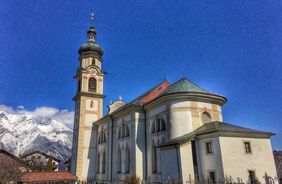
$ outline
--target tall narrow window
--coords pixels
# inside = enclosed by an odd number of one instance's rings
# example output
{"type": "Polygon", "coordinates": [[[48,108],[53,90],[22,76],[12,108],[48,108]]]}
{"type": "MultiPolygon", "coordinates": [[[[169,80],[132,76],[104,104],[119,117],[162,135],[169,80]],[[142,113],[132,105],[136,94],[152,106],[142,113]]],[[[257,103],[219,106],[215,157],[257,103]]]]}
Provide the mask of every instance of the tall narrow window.
{"type": "Polygon", "coordinates": [[[92,78],[89,78],[88,88],[90,92],[96,92],[96,89],[97,81],[94,77],[90,77],[92,78]]]}
{"type": "Polygon", "coordinates": [[[97,164],[96,173],[100,173],[100,162],[101,164],[100,159],[100,153],[98,153],[97,158],[97,164]]]}
{"type": "Polygon", "coordinates": [[[207,154],[213,153],[212,144],[212,142],[207,142],[206,145],[206,150],[207,154]]]}
{"type": "Polygon", "coordinates": [[[162,131],[166,129],[164,121],[161,119],[160,120],[160,131],[162,131]]]}
{"type": "Polygon", "coordinates": [[[105,173],[106,163],[106,153],[107,152],[103,151],[102,165],[102,173],[105,173]]]}
{"type": "Polygon", "coordinates": [[[209,172],[209,183],[215,183],[216,181],[216,179],[215,172],[209,172]]]}
{"type": "Polygon", "coordinates": [[[159,132],[160,131],[160,127],[161,123],[159,117],[156,121],[156,132],[159,132]]]}
{"type": "Polygon", "coordinates": [[[98,135],[98,144],[101,144],[106,142],[107,140],[106,139],[106,135],[105,131],[101,131],[98,135]]]}
{"type": "Polygon", "coordinates": [[[128,125],[126,125],[125,123],[123,124],[122,125],[119,129],[118,132],[118,137],[119,139],[127,137],[129,137],[129,129],[128,125]]]}
{"type": "Polygon", "coordinates": [[[128,146],[125,151],[125,173],[129,173],[130,169],[130,152],[128,146]]]}
{"type": "Polygon", "coordinates": [[[154,120],[152,125],[151,132],[154,133],[162,131],[165,131],[166,129],[165,123],[163,119],[162,118],[158,118],[154,120]]]}
{"type": "Polygon", "coordinates": [[[208,112],[204,112],[202,115],[202,122],[205,123],[211,122],[211,116],[208,112]]]}
{"type": "Polygon", "coordinates": [[[106,142],[106,134],[104,130],[102,133],[102,143],[106,142]]]}
{"type": "Polygon", "coordinates": [[[152,165],[153,173],[157,173],[157,149],[154,145],[152,148],[152,165]]]}
{"type": "Polygon", "coordinates": [[[93,108],[94,103],[93,103],[92,99],[90,103],[90,108],[93,108]]]}
{"type": "Polygon", "coordinates": [[[155,133],[156,131],[155,123],[152,124],[151,133],[155,133]]]}
{"type": "Polygon", "coordinates": [[[121,173],[121,150],[122,149],[118,148],[117,153],[117,173],[121,173]]]}
{"type": "Polygon", "coordinates": [[[118,137],[119,139],[122,138],[122,130],[123,129],[119,128],[118,133],[118,137]]]}
{"type": "Polygon", "coordinates": [[[251,153],[251,146],[250,142],[244,142],[245,152],[246,153],[251,153]]]}

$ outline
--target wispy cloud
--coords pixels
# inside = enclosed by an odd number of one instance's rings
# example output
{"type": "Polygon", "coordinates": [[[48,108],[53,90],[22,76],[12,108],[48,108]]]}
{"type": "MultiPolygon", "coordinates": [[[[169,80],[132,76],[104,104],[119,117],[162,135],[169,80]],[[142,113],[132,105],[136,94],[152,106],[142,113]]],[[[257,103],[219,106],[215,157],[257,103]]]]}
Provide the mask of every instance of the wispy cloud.
{"type": "Polygon", "coordinates": [[[72,129],[73,127],[74,112],[67,109],[58,109],[53,107],[41,106],[43,107],[38,107],[34,110],[32,111],[25,109],[25,107],[21,105],[16,108],[14,108],[4,105],[0,105],[0,110],[3,111],[4,111],[10,114],[23,114],[27,113],[32,114],[39,117],[46,118],[50,118],[61,122],[67,126],[68,127],[72,129]]]}

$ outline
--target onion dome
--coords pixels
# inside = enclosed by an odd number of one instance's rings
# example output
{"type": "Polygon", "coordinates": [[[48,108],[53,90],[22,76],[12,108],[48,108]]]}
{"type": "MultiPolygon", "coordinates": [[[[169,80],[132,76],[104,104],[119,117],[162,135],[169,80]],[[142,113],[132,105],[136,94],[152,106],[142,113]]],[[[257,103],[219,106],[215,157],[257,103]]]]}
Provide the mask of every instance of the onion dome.
{"type": "Polygon", "coordinates": [[[97,54],[97,53],[102,56],[103,54],[103,50],[100,46],[100,45],[96,43],[96,31],[94,27],[92,26],[90,26],[87,32],[88,42],[81,45],[81,47],[80,47],[78,52],[80,55],[85,54],[97,54]]]}

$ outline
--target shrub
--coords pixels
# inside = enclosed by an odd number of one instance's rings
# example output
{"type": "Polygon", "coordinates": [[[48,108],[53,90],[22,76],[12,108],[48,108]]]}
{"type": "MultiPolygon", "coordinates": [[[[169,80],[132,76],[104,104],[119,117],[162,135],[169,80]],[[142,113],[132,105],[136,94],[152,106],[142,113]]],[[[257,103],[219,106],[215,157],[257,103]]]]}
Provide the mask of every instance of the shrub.
{"type": "Polygon", "coordinates": [[[132,175],[127,175],[125,179],[125,184],[140,184],[141,180],[138,176],[132,175]]]}

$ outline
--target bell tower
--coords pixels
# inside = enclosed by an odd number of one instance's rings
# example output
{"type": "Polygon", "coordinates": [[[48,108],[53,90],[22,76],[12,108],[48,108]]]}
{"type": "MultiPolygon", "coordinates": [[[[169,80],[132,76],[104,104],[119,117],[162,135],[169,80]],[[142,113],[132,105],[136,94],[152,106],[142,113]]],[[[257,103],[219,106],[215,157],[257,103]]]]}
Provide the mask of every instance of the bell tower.
{"type": "Polygon", "coordinates": [[[94,18],[94,14],[92,12],[91,19],[91,25],[87,32],[87,43],[81,45],[78,52],[79,54],[79,66],[77,69],[75,78],[77,82],[76,96],[72,99],[75,101],[75,111],[73,135],[73,141],[71,165],[71,172],[75,175],[81,180],[93,180],[95,176],[94,152],[94,136],[92,130],[92,123],[103,117],[103,80],[104,74],[102,70],[102,60],[103,50],[96,42],[96,31],[93,25],[94,18]]]}

